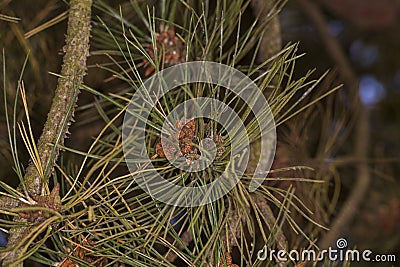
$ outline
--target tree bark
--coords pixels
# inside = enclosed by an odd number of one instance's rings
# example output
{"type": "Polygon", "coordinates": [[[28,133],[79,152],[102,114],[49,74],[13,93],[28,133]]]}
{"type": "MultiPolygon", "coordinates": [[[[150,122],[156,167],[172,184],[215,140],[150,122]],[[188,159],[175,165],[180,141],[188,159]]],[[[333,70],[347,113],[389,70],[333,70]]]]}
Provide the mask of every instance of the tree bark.
{"type": "MultiPolygon", "coordinates": [[[[42,172],[37,169],[35,165],[31,163],[27,168],[24,179],[26,191],[31,197],[50,193],[44,190],[48,184],[48,180],[52,172],[59,153],[58,145],[62,145],[67,134],[69,125],[71,124],[79,92],[79,88],[83,81],[83,78],[86,73],[86,60],[89,54],[89,42],[91,26],[90,24],[92,0],[71,0],[68,21],[68,25],[66,39],[66,44],[63,49],[65,53],[62,68],[49,113],[37,146],[42,172]]],[[[22,258],[25,252],[21,243],[22,239],[36,227],[20,227],[10,228],[7,250],[2,256],[3,260],[2,266],[23,266],[23,262],[22,258]]],[[[5,200],[0,201],[4,207],[12,207],[12,203],[8,203],[6,198],[5,200]]],[[[22,221],[21,217],[15,220],[22,221]]]]}

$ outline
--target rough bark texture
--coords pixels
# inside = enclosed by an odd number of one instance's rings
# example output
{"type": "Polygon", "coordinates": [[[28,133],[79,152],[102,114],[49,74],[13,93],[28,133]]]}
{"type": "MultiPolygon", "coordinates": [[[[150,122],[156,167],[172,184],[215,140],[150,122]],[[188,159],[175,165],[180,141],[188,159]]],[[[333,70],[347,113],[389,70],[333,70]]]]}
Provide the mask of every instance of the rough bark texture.
{"type": "MultiPolygon", "coordinates": [[[[279,19],[276,13],[275,7],[276,1],[274,0],[252,0],[251,4],[254,13],[256,17],[260,17],[270,21],[262,39],[260,48],[258,52],[257,58],[260,63],[264,62],[279,52],[282,48],[282,40],[281,36],[279,19]]],[[[261,141],[257,140],[251,144],[251,153],[248,166],[248,171],[253,171],[256,169],[258,161],[264,161],[269,160],[260,158],[261,141]]]]}
{"type": "MultiPolygon", "coordinates": [[[[257,56],[259,63],[264,62],[279,52],[282,48],[282,42],[279,19],[276,13],[276,0],[254,0],[251,2],[254,14],[270,21],[262,39],[261,45],[257,56]]],[[[277,248],[285,250],[286,248],[287,241],[285,236],[281,229],[274,230],[273,226],[277,223],[277,221],[266,199],[254,196],[254,200],[268,223],[269,230],[273,230],[276,241],[277,248]]],[[[247,170],[253,173],[257,166],[257,163],[264,164],[263,161],[267,161],[268,159],[260,158],[261,148],[261,140],[257,140],[251,144],[251,153],[247,170]]]]}
{"type": "MultiPolygon", "coordinates": [[[[61,73],[62,78],[59,78],[58,83],[47,119],[41,136],[38,142],[38,148],[42,165],[45,171],[47,168],[44,179],[48,179],[58,155],[59,151],[57,148],[53,149],[55,144],[62,145],[72,118],[79,91],[79,87],[83,80],[83,78],[86,73],[86,59],[89,54],[89,48],[91,5],[91,0],[72,0],[70,3],[70,10],[66,40],[66,44],[63,49],[65,53],[61,73]]],[[[25,176],[25,180],[28,193],[37,195],[41,193],[43,182],[34,165],[31,164],[28,168],[25,176]]]]}
{"type": "Polygon", "coordinates": [[[279,19],[275,9],[276,0],[252,0],[251,3],[254,15],[261,18],[265,20],[272,20],[268,23],[268,27],[266,28],[258,54],[258,61],[262,62],[267,60],[277,53],[282,49],[282,43],[280,27],[279,19]]]}
{"type": "MultiPolygon", "coordinates": [[[[43,131],[40,137],[37,145],[40,158],[41,164],[45,172],[44,177],[39,175],[39,172],[33,164],[29,164],[24,178],[27,191],[28,194],[32,196],[42,195],[44,186],[51,174],[59,153],[59,149],[53,144],[63,144],[65,138],[72,119],[76,103],[80,85],[86,72],[86,60],[89,53],[89,47],[91,10],[92,0],[70,0],[70,7],[66,40],[66,44],[63,50],[65,53],[61,73],[62,78],[58,78],[58,83],[43,131]]],[[[23,262],[18,260],[24,252],[21,248],[21,239],[27,235],[32,228],[26,227],[17,227],[10,230],[10,234],[7,247],[10,251],[2,255],[3,261],[2,266],[22,266],[23,262]]],[[[13,207],[11,201],[8,206],[6,199],[0,202],[6,207],[13,207]]]]}

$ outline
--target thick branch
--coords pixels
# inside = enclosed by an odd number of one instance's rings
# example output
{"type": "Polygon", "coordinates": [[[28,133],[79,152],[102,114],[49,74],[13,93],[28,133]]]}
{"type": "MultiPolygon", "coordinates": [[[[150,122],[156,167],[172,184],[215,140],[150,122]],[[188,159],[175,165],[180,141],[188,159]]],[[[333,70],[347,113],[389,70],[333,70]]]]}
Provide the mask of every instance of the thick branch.
{"type": "MultiPolygon", "coordinates": [[[[282,42],[279,19],[277,14],[276,5],[278,1],[274,0],[252,0],[251,3],[255,15],[260,18],[270,20],[262,38],[257,57],[258,61],[262,63],[266,61],[279,52],[282,48],[282,42]]],[[[252,172],[256,169],[257,163],[263,164],[267,164],[266,159],[260,158],[261,150],[261,140],[259,139],[251,144],[251,153],[247,171],[252,172]]],[[[260,197],[255,197],[255,202],[260,209],[262,214],[271,225],[275,225],[277,220],[266,200],[260,197]]],[[[279,249],[285,250],[287,241],[285,235],[281,229],[275,229],[277,230],[273,233],[276,238],[276,244],[279,249]]],[[[269,230],[273,230],[272,226],[269,230]]]]}
{"type": "Polygon", "coordinates": [[[280,26],[278,15],[276,14],[277,10],[275,10],[276,0],[252,0],[251,3],[252,8],[255,15],[263,19],[272,20],[267,24],[268,28],[266,29],[262,38],[260,48],[258,52],[258,61],[263,62],[267,60],[273,56],[277,53],[282,49],[282,44],[280,26]]]}
{"type": "MultiPolygon", "coordinates": [[[[64,48],[65,53],[61,73],[61,78],[58,79],[58,83],[43,131],[40,137],[37,145],[41,163],[45,173],[44,177],[40,176],[38,171],[32,163],[28,167],[24,178],[28,194],[32,196],[43,194],[42,190],[44,185],[48,180],[51,174],[59,153],[59,150],[56,145],[63,143],[74,112],[80,85],[86,72],[86,60],[89,53],[89,46],[91,10],[92,0],[70,0],[70,7],[66,40],[66,44],[64,48]]],[[[28,227],[18,227],[10,230],[10,235],[7,248],[11,250],[4,255],[3,266],[22,266],[22,264],[15,261],[22,256],[24,251],[13,249],[30,230],[28,227]]]]}
{"type": "MultiPolygon", "coordinates": [[[[42,134],[39,139],[38,144],[38,149],[42,166],[46,171],[44,179],[47,180],[50,175],[55,162],[58,156],[59,150],[53,144],[58,144],[62,145],[73,115],[79,91],[79,87],[83,80],[83,78],[86,73],[86,59],[89,54],[89,47],[91,7],[91,0],[71,0],[70,6],[68,26],[66,40],[66,44],[63,49],[65,53],[61,73],[62,77],[58,79],[58,83],[49,113],[42,134]]],[[[43,182],[35,166],[31,164],[28,168],[25,176],[25,180],[28,193],[37,195],[41,193],[43,182]]]]}

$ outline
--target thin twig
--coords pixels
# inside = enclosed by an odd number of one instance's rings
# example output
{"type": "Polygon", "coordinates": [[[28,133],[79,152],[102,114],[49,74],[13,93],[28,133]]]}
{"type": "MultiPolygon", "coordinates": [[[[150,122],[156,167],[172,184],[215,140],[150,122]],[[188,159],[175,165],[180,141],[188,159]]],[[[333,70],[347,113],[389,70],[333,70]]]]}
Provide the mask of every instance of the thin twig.
{"type": "MultiPolygon", "coordinates": [[[[194,237],[193,236],[192,231],[188,230],[189,231],[184,231],[180,237],[182,243],[177,243],[176,245],[176,249],[181,251],[185,249],[185,248],[189,246],[190,242],[192,242],[194,237]]],[[[179,256],[179,255],[170,249],[165,255],[165,259],[169,262],[174,262],[179,256]]],[[[173,244],[174,246],[177,240],[175,240],[173,244]]]]}
{"type": "Polygon", "coordinates": [[[276,227],[277,223],[277,221],[266,199],[255,195],[254,200],[261,213],[268,223],[269,230],[275,230],[274,235],[274,237],[276,241],[276,245],[279,250],[285,250],[286,252],[287,246],[287,240],[281,228],[280,227],[276,227]]]}
{"type": "Polygon", "coordinates": [[[327,23],[324,18],[317,6],[311,1],[307,0],[298,0],[298,2],[303,9],[305,13],[313,23],[328,53],[332,59],[336,64],[339,72],[348,87],[350,87],[354,94],[356,95],[358,91],[358,79],[352,68],[351,64],[349,60],[345,54],[342,48],[334,36],[329,32],[329,28],[327,23]]]}
{"type": "Polygon", "coordinates": [[[349,88],[352,94],[353,104],[355,108],[354,112],[358,114],[356,137],[355,151],[354,156],[362,160],[357,164],[357,173],[356,182],[347,200],[334,220],[330,231],[323,238],[320,243],[321,248],[325,248],[331,245],[338,238],[342,235],[354,217],[368,189],[371,179],[368,170],[368,165],[366,161],[368,155],[369,133],[369,113],[368,109],[364,107],[360,101],[358,94],[358,79],[352,68],[350,63],[343,50],[337,40],[330,34],[327,23],[317,6],[312,1],[306,0],[298,0],[298,2],[303,9],[305,13],[313,23],[329,54],[336,64],[344,81],[349,88]]]}
{"type": "MultiPolygon", "coordinates": [[[[44,175],[42,177],[34,164],[28,166],[24,179],[26,189],[28,194],[32,196],[38,195],[42,195],[44,186],[46,185],[51,174],[59,153],[58,145],[62,145],[72,119],[79,91],[80,86],[86,73],[86,60],[89,53],[89,46],[91,10],[92,0],[71,0],[66,40],[66,44],[64,48],[65,55],[64,55],[61,73],[49,113],[37,146],[40,158],[41,166],[43,166],[44,175]]],[[[22,266],[22,264],[18,259],[25,253],[20,249],[12,249],[18,246],[24,236],[30,231],[30,227],[17,227],[10,230],[10,234],[7,247],[10,251],[4,254],[3,266],[22,266]]]]}

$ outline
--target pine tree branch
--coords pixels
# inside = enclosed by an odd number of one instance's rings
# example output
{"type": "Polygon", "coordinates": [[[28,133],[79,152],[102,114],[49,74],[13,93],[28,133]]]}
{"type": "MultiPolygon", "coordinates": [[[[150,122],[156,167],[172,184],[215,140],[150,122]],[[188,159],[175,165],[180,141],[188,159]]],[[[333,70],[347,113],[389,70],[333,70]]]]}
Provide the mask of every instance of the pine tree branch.
{"type": "Polygon", "coordinates": [[[261,213],[264,217],[268,223],[268,227],[270,231],[274,229],[275,227],[274,237],[276,241],[276,245],[279,250],[285,250],[286,252],[287,247],[287,243],[288,243],[286,238],[280,227],[275,228],[276,224],[277,226],[277,221],[269,205],[265,199],[260,197],[261,196],[257,196],[253,197],[255,203],[260,210],[261,213]]]}
{"type": "MultiPolygon", "coordinates": [[[[40,158],[41,164],[44,170],[44,177],[38,174],[40,173],[32,163],[28,167],[24,179],[27,192],[30,196],[35,196],[43,194],[43,189],[51,174],[59,153],[58,145],[62,145],[72,119],[79,92],[79,88],[83,81],[83,78],[86,73],[86,60],[89,54],[89,47],[91,10],[92,0],[70,0],[70,7],[66,40],[66,44],[63,49],[65,53],[61,72],[48,116],[37,146],[40,158]]],[[[28,227],[18,227],[10,230],[10,234],[7,247],[10,251],[4,254],[3,266],[22,266],[22,262],[17,260],[25,253],[20,249],[12,249],[19,245],[21,240],[31,229],[28,227]]],[[[7,199],[2,203],[6,206],[7,199]]]]}
{"type": "MultiPolygon", "coordinates": [[[[90,27],[91,9],[91,0],[71,0],[67,33],[66,40],[66,44],[63,49],[65,53],[61,73],[52,103],[42,134],[39,139],[38,144],[38,149],[42,165],[46,171],[44,177],[46,182],[51,173],[59,153],[59,149],[53,144],[63,145],[74,111],[79,91],[80,86],[86,73],[86,59],[89,54],[89,41],[91,26],[90,27]]],[[[28,193],[37,195],[41,193],[43,185],[43,181],[40,176],[34,165],[31,164],[26,171],[25,180],[28,193]]]]}
{"type": "MultiPolygon", "coordinates": [[[[282,42],[279,19],[278,17],[279,7],[277,7],[278,0],[252,0],[251,3],[253,10],[256,16],[265,19],[270,19],[268,26],[262,38],[260,48],[258,52],[257,58],[259,62],[264,62],[279,52],[282,48],[282,42]]],[[[250,158],[248,170],[253,172],[256,168],[256,164],[260,161],[260,164],[267,164],[263,162],[267,160],[267,159],[260,158],[261,146],[261,140],[257,140],[251,144],[251,151],[253,151],[250,158]]],[[[260,209],[262,214],[267,221],[274,225],[277,220],[266,200],[260,197],[255,197],[254,200],[260,209]]],[[[276,237],[276,244],[279,249],[286,249],[287,238],[281,229],[278,229],[274,234],[276,237]]]]}

